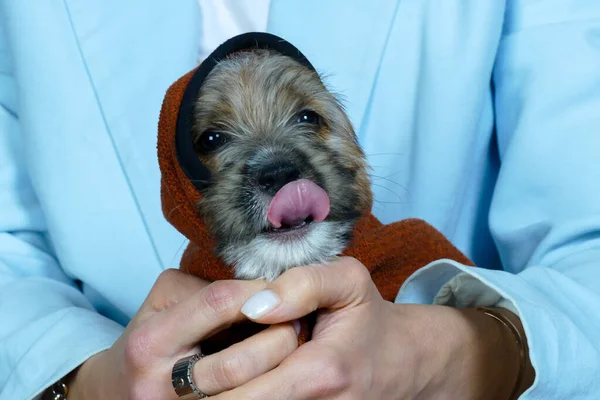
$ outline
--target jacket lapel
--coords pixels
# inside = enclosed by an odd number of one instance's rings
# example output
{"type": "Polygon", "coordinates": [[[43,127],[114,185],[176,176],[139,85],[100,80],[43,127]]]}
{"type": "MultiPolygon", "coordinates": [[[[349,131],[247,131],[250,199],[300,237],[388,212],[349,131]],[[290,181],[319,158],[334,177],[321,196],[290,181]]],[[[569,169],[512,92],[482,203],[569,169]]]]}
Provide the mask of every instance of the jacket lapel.
{"type": "Polygon", "coordinates": [[[167,87],[188,69],[195,67],[199,34],[199,13],[197,0],[180,0],[175,8],[170,1],[69,0],[38,3],[34,8],[27,2],[8,0],[0,3],[1,22],[9,37],[15,75],[19,83],[19,124],[23,138],[29,176],[45,215],[44,229],[49,231],[58,258],[68,274],[86,284],[92,283],[94,291],[111,303],[94,302],[101,307],[114,307],[127,316],[134,314],[162,269],[179,266],[178,252],[186,241],[164,219],[160,205],[159,174],[156,150],[157,124],[161,102],[167,87]]]}
{"type": "Polygon", "coordinates": [[[113,0],[99,0],[91,1],[67,0],[66,4],[70,14],[74,32],[101,110],[108,135],[113,144],[123,171],[158,257],[163,267],[178,267],[177,252],[186,241],[166,222],[161,212],[158,162],[156,152],[157,123],[162,100],[167,89],[175,80],[195,66],[200,38],[200,14],[197,0],[178,1],[176,8],[170,0],[149,2],[142,0],[123,1],[113,0]],[[130,20],[132,15],[136,16],[135,21],[130,20]]]}

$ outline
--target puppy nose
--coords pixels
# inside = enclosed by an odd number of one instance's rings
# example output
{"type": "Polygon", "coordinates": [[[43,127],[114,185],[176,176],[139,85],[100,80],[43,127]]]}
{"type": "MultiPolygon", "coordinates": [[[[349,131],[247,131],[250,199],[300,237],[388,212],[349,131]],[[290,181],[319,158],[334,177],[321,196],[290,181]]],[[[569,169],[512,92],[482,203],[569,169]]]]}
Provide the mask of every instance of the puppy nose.
{"type": "Polygon", "coordinates": [[[269,194],[272,195],[276,194],[284,185],[295,180],[299,179],[300,175],[299,169],[291,163],[287,162],[279,162],[270,164],[261,169],[258,175],[258,182],[262,189],[269,194]]]}

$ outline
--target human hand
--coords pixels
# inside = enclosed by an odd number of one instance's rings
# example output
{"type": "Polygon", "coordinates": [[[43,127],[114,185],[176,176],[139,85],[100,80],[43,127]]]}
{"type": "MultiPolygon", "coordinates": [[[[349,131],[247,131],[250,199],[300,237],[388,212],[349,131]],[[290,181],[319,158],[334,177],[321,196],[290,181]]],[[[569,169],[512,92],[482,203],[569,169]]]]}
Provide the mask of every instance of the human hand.
{"type": "Polygon", "coordinates": [[[283,399],[287,400],[316,399],[492,399],[507,400],[516,381],[519,360],[518,349],[510,332],[498,322],[478,311],[467,309],[461,310],[442,306],[393,304],[382,299],[365,267],[355,259],[343,258],[325,266],[309,266],[290,270],[268,286],[268,291],[263,291],[252,297],[243,307],[243,312],[256,322],[267,324],[280,323],[298,318],[320,309],[311,341],[298,348],[276,368],[249,382],[228,392],[215,396],[214,400],[243,399],[283,399]]]}
{"type": "MultiPolygon", "coordinates": [[[[176,270],[166,270],[157,280],[147,298],[122,335],[111,348],[92,357],[81,366],[70,384],[69,399],[123,399],[164,400],[177,398],[171,383],[172,366],[181,358],[198,352],[198,344],[201,340],[243,318],[239,308],[251,295],[264,288],[265,283],[261,281],[221,281],[210,284],[197,278],[176,270]]],[[[193,370],[194,381],[200,390],[210,395],[237,387],[270,370],[297,347],[297,333],[290,323],[276,324],[253,336],[218,353],[207,356],[196,363],[193,370]]]]}

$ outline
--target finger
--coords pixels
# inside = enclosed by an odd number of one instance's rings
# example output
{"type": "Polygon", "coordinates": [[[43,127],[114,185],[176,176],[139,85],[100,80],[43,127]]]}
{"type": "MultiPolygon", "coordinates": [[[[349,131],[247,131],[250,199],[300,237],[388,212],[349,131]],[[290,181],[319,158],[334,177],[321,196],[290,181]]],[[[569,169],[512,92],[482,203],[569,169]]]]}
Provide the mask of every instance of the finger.
{"type": "Polygon", "coordinates": [[[146,325],[141,327],[137,330],[141,340],[147,342],[146,347],[152,347],[152,353],[156,355],[171,356],[179,354],[194,346],[202,339],[243,319],[240,309],[244,302],[251,296],[265,287],[266,283],[262,281],[238,281],[231,280],[212,283],[186,299],[150,319],[146,325]]]}
{"type": "Polygon", "coordinates": [[[193,371],[194,382],[202,392],[211,395],[226,391],[242,385],[274,368],[278,365],[298,347],[297,330],[290,324],[274,325],[255,335],[220,352],[208,356],[197,362],[193,371]]]}
{"type": "Polygon", "coordinates": [[[262,323],[271,324],[297,319],[309,314],[319,308],[337,309],[359,304],[380,295],[376,288],[366,267],[353,258],[346,257],[335,261],[325,266],[309,266],[290,269],[266,288],[249,299],[242,308],[242,313],[252,320],[262,323]]]}
{"type": "Polygon", "coordinates": [[[298,349],[276,368],[244,384],[229,391],[210,397],[216,400],[260,400],[264,399],[277,400],[300,400],[334,398],[348,388],[351,383],[348,370],[337,356],[333,348],[324,350],[322,346],[314,346],[309,342],[298,349]]]}
{"type": "Polygon", "coordinates": [[[171,306],[180,302],[203,289],[210,283],[197,277],[176,269],[167,269],[160,274],[148,295],[141,308],[150,311],[161,311],[171,307],[171,306]]]}

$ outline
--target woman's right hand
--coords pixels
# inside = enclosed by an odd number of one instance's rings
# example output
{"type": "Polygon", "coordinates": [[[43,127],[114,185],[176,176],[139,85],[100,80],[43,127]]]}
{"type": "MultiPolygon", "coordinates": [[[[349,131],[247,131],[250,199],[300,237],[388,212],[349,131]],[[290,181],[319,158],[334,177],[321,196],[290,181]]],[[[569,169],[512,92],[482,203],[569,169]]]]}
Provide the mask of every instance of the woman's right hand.
{"type": "MultiPolygon", "coordinates": [[[[267,285],[262,281],[220,281],[211,284],[177,270],[168,270],[160,275],[147,298],[122,335],[111,348],[88,359],[78,370],[70,384],[70,399],[145,399],[177,399],[171,381],[172,366],[181,358],[199,352],[198,344],[201,340],[243,318],[240,309],[246,300],[267,285]]],[[[206,357],[196,363],[193,372],[194,383],[206,394],[213,395],[233,388],[243,384],[275,367],[297,347],[297,333],[291,323],[272,326],[253,336],[218,353],[206,357]]]]}

